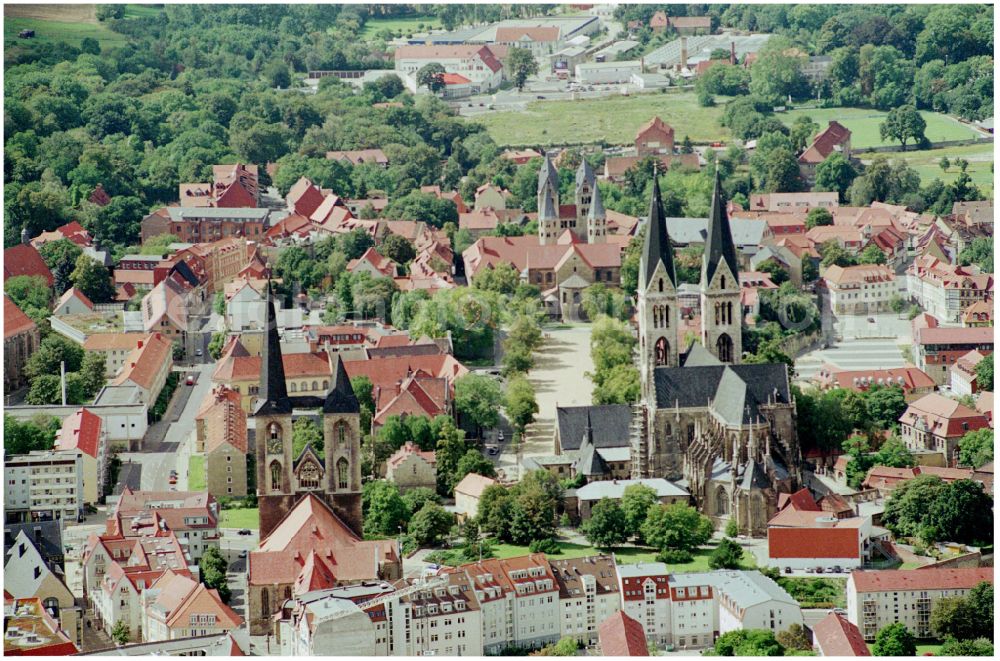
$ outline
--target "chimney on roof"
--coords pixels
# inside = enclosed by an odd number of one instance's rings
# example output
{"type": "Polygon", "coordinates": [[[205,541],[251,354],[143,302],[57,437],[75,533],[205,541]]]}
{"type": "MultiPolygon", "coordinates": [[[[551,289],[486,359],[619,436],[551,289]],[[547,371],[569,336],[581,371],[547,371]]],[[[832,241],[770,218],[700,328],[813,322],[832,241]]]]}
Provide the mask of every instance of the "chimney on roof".
{"type": "Polygon", "coordinates": [[[681,37],[681,60],[680,64],[682,69],[687,68],[688,53],[687,48],[687,37],[681,37]]]}
{"type": "Polygon", "coordinates": [[[731,41],[730,56],[730,64],[735,66],[736,62],[736,56],[735,41],[731,41]]]}

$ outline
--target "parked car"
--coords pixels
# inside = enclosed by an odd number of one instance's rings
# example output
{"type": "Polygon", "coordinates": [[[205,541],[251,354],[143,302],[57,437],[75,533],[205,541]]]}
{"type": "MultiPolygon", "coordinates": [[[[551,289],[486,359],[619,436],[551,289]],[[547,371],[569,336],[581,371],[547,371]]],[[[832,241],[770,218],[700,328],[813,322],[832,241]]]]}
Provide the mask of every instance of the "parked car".
{"type": "Polygon", "coordinates": [[[203,350],[199,348],[200,349],[196,349],[195,355],[199,357],[203,356],[203,350]]]}
{"type": "Polygon", "coordinates": [[[490,446],[486,449],[488,450],[488,454],[492,455],[496,455],[499,451],[497,447],[495,446],[490,446]]]}
{"type": "Polygon", "coordinates": [[[245,536],[251,535],[251,530],[249,529],[243,528],[245,529],[241,529],[238,531],[238,535],[245,536]]]}
{"type": "Polygon", "coordinates": [[[786,574],[790,574],[792,573],[792,569],[790,566],[786,566],[785,568],[784,566],[784,573],[786,574]]]}
{"type": "Polygon", "coordinates": [[[505,438],[503,430],[499,430],[498,433],[497,437],[497,441],[501,443],[505,440],[505,438]]]}
{"type": "Polygon", "coordinates": [[[241,559],[247,558],[248,552],[247,550],[243,550],[239,553],[238,557],[241,559]]]}
{"type": "Polygon", "coordinates": [[[195,376],[192,374],[187,376],[186,381],[186,385],[191,386],[195,385],[195,376]]]}
{"type": "Polygon", "coordinates": [[[832,572],[837,573],[841,573],[843,572],[843,568],[841,566],[837,565],[832,567],[832,572]]]}
{"type": "Polygon", "coordinates": [[[816,573],[822,574],[825,571],[823,567],[816,567],[815,569],[816,573]]]}

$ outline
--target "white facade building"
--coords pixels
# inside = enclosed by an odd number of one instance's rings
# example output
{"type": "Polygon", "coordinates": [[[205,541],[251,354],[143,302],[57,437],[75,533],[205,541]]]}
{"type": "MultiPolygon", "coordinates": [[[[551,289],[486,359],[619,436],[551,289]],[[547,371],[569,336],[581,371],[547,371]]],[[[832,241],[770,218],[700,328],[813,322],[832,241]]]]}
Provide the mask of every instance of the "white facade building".
{"type": "Polygon", "coordinates": [[[57,519],[76,522],[83,515],[84,499],[82,452],[78,450],[62,451],[34,451],[27,454],[7,456],[4,466],[4,507],[6,515],[17,514],[24,518],[57,519]]]}
{"type": "Polygon", "coordinates": [[[642,63],[638,60],[630,61],[598,62],[592,62],[577,64],[575,68],[575,77],[577,82],[583,84],[609,84],[630,82],[633,76],[642,73],[642,63]]]}
{"type": "Polygon", "coordinates": [[[827,268],[823,276],[823,280],[828,296],[829,309],[836,315],[867,315],[889,311],[891,300],[899,294],[893,270],[886,266],[873,264],[844,267],[833,265],[827,268]]]}
{"type": "Polygon", "coordinates": [[[608,554],[565,560],[549,560],[559,588],[560,638],[572,637],[588,645],[594,644],[598,641],[600,623],[622,608],[615,559],[608,554]]]}
{"type": "Polygon", "coordinates": [[[665,563],[637,563],[618,566],[617,570],[623,611],[628,615],[642,624],[647,640],[662,645],[670,644],[672,627],[670,619],[671,607],[669,579],[669,573],[665,563]]]}

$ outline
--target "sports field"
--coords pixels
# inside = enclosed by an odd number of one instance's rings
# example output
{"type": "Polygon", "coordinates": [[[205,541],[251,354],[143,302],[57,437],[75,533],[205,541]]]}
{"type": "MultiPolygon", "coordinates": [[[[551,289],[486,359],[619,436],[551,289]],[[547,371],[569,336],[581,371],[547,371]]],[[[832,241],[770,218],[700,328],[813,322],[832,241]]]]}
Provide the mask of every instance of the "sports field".
{"type": "Polygon", "coordinates": [[[606,142],[610,144],[628,144],[633,142],[638,128],[654,116],[658,116],[675,129],[675,141],[680,142],[686,135],[696,142],[711,142],[728,138],[728,130],[720,126],[718,120],[721,115],[723,100],[719,100],[717,106],[709,108],[699,107],[693,92],[658,93],[579,100],[539,101],[530,102],[524,111],[494,112],[475,117],[474,121],[483,123],[491,136],[500,145],[534,145],[606,142]]]}
{"type": "Polygon", "coordinates": [[[388,30],[396,36],[404,36],[433,29],[441,29],[443,26],[437,18],[432,16],[416,16],[414,17],[375,19],[368,19],[359,34],[360,39],[369,39],[374,37],[376,33],[382,30],[388,30]]]}
{"type": "MultiPolygon", "coordinates": [[[[781,121],[790,126],[798,116],[808,116],[822,127],[826,126],[829,121],[838,121],[851,131],[851,147],[855,150],[879,146],[899,146],[899,143],[891,140],[883,142],[880,136],[879,127],[886,117],[888,113],[872,109],[850,108],[821,108],[819,109],[798,109],[776,115],[781,121]]],[[[927,123],[926,136],[931,142],[960,140],[974,138],[978,135],[974,130],[943,114],[925,111],[920,111],[927,123]]]]}

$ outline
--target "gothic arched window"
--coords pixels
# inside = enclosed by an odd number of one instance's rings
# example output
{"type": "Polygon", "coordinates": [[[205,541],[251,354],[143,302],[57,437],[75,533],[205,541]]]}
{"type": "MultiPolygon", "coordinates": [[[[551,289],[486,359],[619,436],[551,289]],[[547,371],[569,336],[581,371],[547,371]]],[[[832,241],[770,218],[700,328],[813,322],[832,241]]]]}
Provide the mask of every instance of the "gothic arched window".
{"type": "Polygon", "coordinates": [[[281,491],[281,465],[276,459],[270,463],[271,491],[281,491]]]}
{"type": "Polygon", "coordinates": [[[347,489],[349,481],[349,466],[347,460],[343,458],[340,458],[337,463],[338,489],[347,489]]]}
{"type": "Polygon", "coordinates": [[[714,305],[715,321],[716,325],[720,324],[720,305],[717,301],[714,305]]]}
{"type": "Polygon", "coordinates": [[[328,390],[329,388],[329,381],[325,380],[322,383],[322,387],[324,391],[328,390]]]}
{"type": "Polygon", "coordinates": [[[270,606],[269,592],[267,588],[264,588],[261,593],[261,617],[266,620],[270,618],[271,615],[270,606]]]}
{"type": "Polygon", "coordinates": [[[660,337],[655,344],[655,366],[662,366],[667,364],[669,355],[669,344],[665,337],[660,337]]]}
{"type": "Polygon", "coordinates": [[[309,462],[302,467],[299,473],[299,483],[302,488],[314,489],[319,487],[320,473],[318,468],[314,463],[309,462]]]}
{"type": "Polygon", "coordinates": [[[720,289],[725,289],[726,285],[725,275],[721,275],[720,278],[720,289]]]}
{"type": "Polygon", "coordinates": [[[340,445],[346,443],[347,435],[347,423],[342,421],[337,423],[336,430],[337,440],[340,445]]]}
{"type": "Polygon", "coordinates": [[[733,362],[733,342],[728,334],[723,333],[718,339],[716,344],[717,356],[721,362],[733,362]]]}
{"type": "Polygon", "coordinates": [[[715,508],[717,516],[725,516],[728,512],[728,498],[724,487],[720,486],[716,489],[715,496],[715,508]]]}

